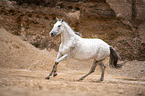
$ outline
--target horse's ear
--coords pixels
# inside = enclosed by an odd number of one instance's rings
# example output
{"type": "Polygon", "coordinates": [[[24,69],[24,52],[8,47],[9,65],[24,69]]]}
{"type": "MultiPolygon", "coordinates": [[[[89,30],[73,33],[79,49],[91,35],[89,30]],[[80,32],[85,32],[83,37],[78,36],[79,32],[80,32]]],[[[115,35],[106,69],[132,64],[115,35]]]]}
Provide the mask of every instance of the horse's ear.
{"type": "Polygon", "coordinates": [[[61,22],[63,22],[63,19],[61,19],[61,22]]]}
{"type": "Polygon", "coordinates": [[[64,16],[61,20],[62,23],[64,18],[64,16]]]}
{"type": "Polygon", "coordinates": [[[59,20],[56,16],[56,20],[58,21],[59,20]]]}

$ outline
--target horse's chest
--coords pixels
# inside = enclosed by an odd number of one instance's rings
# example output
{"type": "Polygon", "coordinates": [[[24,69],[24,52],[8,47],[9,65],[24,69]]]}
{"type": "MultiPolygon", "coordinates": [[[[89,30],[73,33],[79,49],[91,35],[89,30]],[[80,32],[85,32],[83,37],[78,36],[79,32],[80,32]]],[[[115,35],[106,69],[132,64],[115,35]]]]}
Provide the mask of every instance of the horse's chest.
{"type": "Polygon", "coordinates": [[[59,51],[63,54],[71,54],[75,47],[75,45],[70,44],[72,45],[68,44],[65,44],[67,45],[61,45],[59,49],[59,51]]]}
{"type": "Polygon", "coordinates": [[[63,44],[62,42],[59,48],[59,52],[61,52],[63,54],[68,54],[72,55],[74,51],[74,50],[77,46],[77,42],[76,44],[75,39],[73,39],[69,40],[67,43],[63,44]]]}
{"type": "Polygon", "coordinates": [[[61,47],[60,45],[59,51],[63,54],[65,54],[69,51],[69,47],[67,46],[62,45],[61,47]]]}

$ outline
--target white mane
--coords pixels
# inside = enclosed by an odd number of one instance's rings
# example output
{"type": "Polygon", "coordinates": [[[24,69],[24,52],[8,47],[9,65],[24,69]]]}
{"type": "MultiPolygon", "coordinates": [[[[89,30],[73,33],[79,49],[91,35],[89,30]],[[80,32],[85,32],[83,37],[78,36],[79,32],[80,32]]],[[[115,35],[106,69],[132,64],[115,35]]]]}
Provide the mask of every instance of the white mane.
{"type": "Polygon", "coordinates": [[[63,23],[67,29],[68,30],[73,32],[74,33],[76,32],[69,26],[67,22],[63,21],[63,23]]]}

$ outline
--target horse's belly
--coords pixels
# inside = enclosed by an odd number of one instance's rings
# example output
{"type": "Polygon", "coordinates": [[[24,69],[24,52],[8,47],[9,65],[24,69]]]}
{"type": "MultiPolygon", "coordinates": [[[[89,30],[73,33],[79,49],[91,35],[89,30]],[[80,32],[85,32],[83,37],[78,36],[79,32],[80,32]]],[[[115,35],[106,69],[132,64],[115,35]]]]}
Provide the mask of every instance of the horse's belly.
{"type": "Polygon", "coordinates": [[[76,55],[71,58],[73,58],[79,60],[84,60],[91,59],[95,56],[91,55],[87,55],[83,54],[85,55],[81,54],[76,54],[76,55]]]}
{"type": "Polygon", "coordinates": [[[93,50],[92,48],[87,46],[89,48],[82,47],[84,48],[79,48],[82,50],[78,50],[73,57],[74,58],[80,60],[84,60],[94,58],[96,55],[96,51],[98,50],[93,50]]]}

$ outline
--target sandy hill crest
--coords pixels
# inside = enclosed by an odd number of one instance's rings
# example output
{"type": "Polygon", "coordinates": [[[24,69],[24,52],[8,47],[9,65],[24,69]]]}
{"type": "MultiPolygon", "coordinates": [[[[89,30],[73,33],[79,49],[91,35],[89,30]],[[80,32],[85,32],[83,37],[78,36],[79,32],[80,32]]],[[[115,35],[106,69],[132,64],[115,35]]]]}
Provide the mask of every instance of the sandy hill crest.
{"type": "Polygon", "coordinates": [[[50,69],[50,65],[52,65],[52,61],[53,62],[55,61],[55,57],[48,52],[49,51],[44,50],[40,50],[36,48],[30,44],[26,42],[21,40],[20,38],[9,33],[4,29],[0,29],[0,67],[3,68],[16,68],[29,69],[34,70],[39,68],[40,69],[46,70],[50,69]]]}

